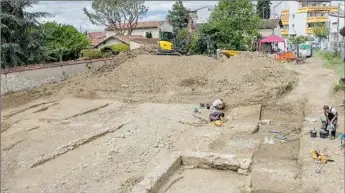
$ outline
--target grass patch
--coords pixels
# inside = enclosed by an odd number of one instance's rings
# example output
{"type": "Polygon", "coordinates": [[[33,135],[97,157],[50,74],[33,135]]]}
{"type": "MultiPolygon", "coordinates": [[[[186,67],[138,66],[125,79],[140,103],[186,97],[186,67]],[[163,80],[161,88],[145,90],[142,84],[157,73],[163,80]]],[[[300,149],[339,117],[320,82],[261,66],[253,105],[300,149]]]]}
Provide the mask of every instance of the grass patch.
{"type": "Polygon", "coordinates": [[[339,74],[343,77],[344,77],[345,73],[344,67],[345,69],[345,64],[343,60],[341,58],[336,52],[330,51],[317,51],[316,54],[316,56],[320,57],[323,61],[323,66],[327,68],[333,69],[339,74]]]}

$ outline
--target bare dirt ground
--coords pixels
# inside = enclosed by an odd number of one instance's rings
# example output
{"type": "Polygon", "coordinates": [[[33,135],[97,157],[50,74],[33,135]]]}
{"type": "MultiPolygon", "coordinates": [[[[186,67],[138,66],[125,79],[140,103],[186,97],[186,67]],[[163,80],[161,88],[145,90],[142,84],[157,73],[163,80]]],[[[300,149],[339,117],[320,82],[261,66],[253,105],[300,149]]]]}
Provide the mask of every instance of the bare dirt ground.
{"type": "MultiPolygon", "coordinates": [[[[184,57],[156,56],[147,55],[133,58],[122,64],[108,67],[92,73],[73,78],[62,83],[49,85],[27,92],[12,93],[1,98],[6,108],[2,113],[1,146],[2,151],[1,176],[2,192],[113,192],[126,193],[160,162],[165,157],[176,151],[197,151],[229,153],[253,159],[252,171],[248,175],[252,180],[252,188],[254,192],[344,192],[344,153],[336,154],[340,144],[339,139],[333,140],[310,139],[308,132],[313,127],[319,128],[318,122],[303,121],[306,116],[318,120],[324,103],[337,107],[343,100],[343,95],[332,95],[332,85],[340,78],[330,70],[322,68],[319,60],[311,58],[305,65],[280,64],[259,55],[249,56],[241,56],[219,61],[200,56],[184,57]],[[192,109],[201,102],[210,102],[219,97],[223,98],[229,108],[226,112],[228,120],[222,128],[204,122],[208,115],[208,111],[204,110],[195,117],[192,109]],[[319,175],[315,171],[319,166],[311,157],[311,149],[326,147],[335,161],[326,165],[319,175]],[[275,129],[288,134],[289,142],[281,143],[276,139],[274,145],[263,144],[264,139],[274,135],[268,131],[275,129]],[[268,125],[261,125],[257,131],[256,126],[260,118],[273,121],[268,125]]],[[[183,173],[185,178],[166,192],[176,192],[181,189],[199,192],[200,185],[211,179],[218,180],[211,185],[217,187],[214,191],[224,192],[231,190],[236,193],[241,183],[234,174],[196,170],[183,173]]],[[[339,108],[339,131],[343,133],[344,109],[339,108]]]]}

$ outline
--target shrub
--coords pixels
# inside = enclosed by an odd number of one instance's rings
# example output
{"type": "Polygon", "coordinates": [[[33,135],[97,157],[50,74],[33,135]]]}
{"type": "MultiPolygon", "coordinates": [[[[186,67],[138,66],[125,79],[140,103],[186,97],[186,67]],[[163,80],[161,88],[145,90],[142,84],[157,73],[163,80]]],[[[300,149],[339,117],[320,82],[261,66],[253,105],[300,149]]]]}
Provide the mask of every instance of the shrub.
{"type": "Polygon", "coordinates": [[[151,30],[150,32],[146,32],[145,37],[148,38],[152,38],[152,35],[151,30]]]}
{"type": "Polygon", "coordinates": [[[81,53],[81,57],[85,59],[94,59],[101,58],[103,57],[103,53],[99,50],[95,49],[85,49],[87,50],[82,50],[81,53]]]}
{"type": "Polygon", "coordinates": [[[129,46],[125,44],[116,44],[112,46],[111,45],[111,49],[115,52],[119,53],[124,51],[128,51],[129,50],[129,46]]]}
{"type": "Polygon", "coordinates": [[[339,34],[345,37],[345,26],[343,27],[342,27],[339,33],[341,33],[339,34]]]}

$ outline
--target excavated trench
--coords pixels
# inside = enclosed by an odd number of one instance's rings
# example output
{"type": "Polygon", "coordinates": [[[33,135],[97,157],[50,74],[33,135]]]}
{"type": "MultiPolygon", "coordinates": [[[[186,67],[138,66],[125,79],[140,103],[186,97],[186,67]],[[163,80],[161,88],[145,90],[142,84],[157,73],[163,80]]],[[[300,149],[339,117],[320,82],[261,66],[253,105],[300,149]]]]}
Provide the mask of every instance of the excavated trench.
{"type": "Polygon", "coordinates": [[[267,120],[271,120],[271,124],[267,125],[261,125],[258,134],[262,138],[274,139],[274,144],[267,144],[263,143],[254,154],[253,159],[253,164],[251,169],[252,185],[252,189],[254,193],[273,193],[294,192],[298,192],[300,184],[300,180],[301,166],[298,162],[298,157],[300,149],[301,130],[303,126],[303,122],[307,109],[305,100],[294,103],[278,103],[271,105],[263,105],[262,112],[262,119],[267,120]],[[284,135],[279,136],[278,131],[286,135],[287,141],[282,143],[279,138],[284,135]]]}

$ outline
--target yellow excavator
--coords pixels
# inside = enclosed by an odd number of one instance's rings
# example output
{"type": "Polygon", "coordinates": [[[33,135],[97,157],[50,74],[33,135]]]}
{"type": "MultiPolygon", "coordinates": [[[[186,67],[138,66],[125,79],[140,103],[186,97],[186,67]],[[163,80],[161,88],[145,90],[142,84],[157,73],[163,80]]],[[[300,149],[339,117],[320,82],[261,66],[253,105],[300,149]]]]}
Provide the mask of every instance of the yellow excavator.
{"type": "Polygon", "coordinates": [[[172,32],[174,31],[161,31],[160,29],[159,36],[158,46],[157,55],[181,55],[181,54],[177,52],[175,46],[174,47],[175,38],[176,34],[172,32]]]}

